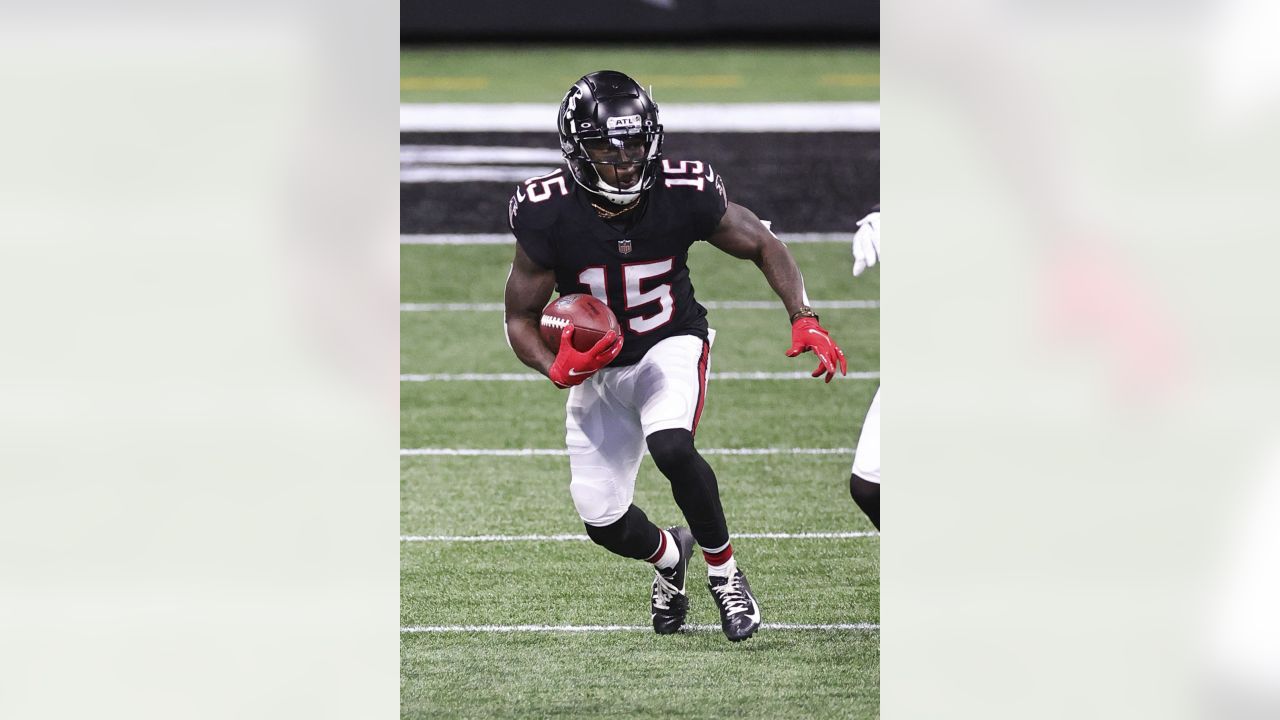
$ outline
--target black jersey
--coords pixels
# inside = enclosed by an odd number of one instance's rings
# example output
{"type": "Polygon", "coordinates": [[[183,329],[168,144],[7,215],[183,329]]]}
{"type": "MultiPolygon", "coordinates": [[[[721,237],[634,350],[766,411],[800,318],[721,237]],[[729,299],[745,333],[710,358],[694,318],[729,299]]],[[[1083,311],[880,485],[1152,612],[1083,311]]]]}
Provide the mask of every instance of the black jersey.
{"type": "Polygon", "coordinates": [[[688,250],[694,242],[705,239],[716,229],[727,207],[722,180],[708,164],[698,161],[663,160],[655,181],[625,224],[605,221],[592,206],[592,200],[607,208],[612,205],[579,187],[563,167],[551,173],[527,180],[518,187],[510,202],[510,225],[519,245],[534,263],[554,271],[559,294],[588,293],[608,303],[624,331],[624,347],[611,366],[632,365],[660,340],[677,335],[692,335],[707,339],[706,311],[695,299],[687,265],[688,250]]]}

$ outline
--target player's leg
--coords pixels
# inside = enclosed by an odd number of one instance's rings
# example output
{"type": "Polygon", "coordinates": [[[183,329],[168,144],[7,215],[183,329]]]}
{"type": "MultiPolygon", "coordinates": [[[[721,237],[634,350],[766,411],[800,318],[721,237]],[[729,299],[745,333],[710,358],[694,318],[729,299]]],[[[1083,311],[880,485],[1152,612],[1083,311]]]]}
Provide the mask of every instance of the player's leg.
{"type": "Polygon", "coordinates": [[[713,470],[696,449],[692,432],[682,427],[654,431],[646,437],[650,454],[658,468],[670,482],[674,499],[681,510],[694,537],[703,548],[709,566],[722,574],[732,575],[732,552],[727,525],[719,496],[717,480],[713,470]]]}
{"type": "Polygon", "coordinates": [[[634,492],[634,481],[644,449],[636,416],[606,392],[602,375],[570,389],[566,405],[566,441],[571,471],[570,491],[576,508],[592,540],[614,553],[628,558],[647,559],[660,543],[660,531],[631,502],[634,492]]]}
{"type": "Polygon", "coordinates": [[[592,541],[619,556],[648,561],[657,569],[651,606],[652,619],[656,631],[665,634],[677,631],[687,615],[687,597],[684,592],[683,576],[694,540],[686,528],[659,529],[632,501],[636,476],[644,449],[643,436],[637,414],[614,395],[613,388],[627,367],[601,372],[597,377],[571,389],[566,406],[566,437],[571,469],[570,491],[576,508],[592,541]],[[678,575],[679,585],[673,587],[663,574],[678,575]]]}
{"type": "Polygon", "coordinates": [[[878,531],[880,528],[879,520],[880,488],[880,482],[869,480],[859,477],[856,469],[850,474],[850,493],[855,502],[871,521],[878,531]]]}
{"type": "Polygon", "coordinates": [[[714,471],[696,449],[694,435],[705,399],[710,344],[691,336],[677,336],[661,342],[648,352],[639,365],[635,396],[650,453],[659,469],[671,483],[673,495],[703,551],[708,567],[709,585],[720,609],[724,631],[731,640],[746,639],[754,633],[760,622],[759,608],[734,557],[714,471]]]}
{"type": "Polygon", "coordinates": [[[880,529],[879,515],[880,507],[880,389],[877,390],[863,424],[858,443],[850,479],[850,493],[854,500],[872,522],[876,529],[880,529]]]}

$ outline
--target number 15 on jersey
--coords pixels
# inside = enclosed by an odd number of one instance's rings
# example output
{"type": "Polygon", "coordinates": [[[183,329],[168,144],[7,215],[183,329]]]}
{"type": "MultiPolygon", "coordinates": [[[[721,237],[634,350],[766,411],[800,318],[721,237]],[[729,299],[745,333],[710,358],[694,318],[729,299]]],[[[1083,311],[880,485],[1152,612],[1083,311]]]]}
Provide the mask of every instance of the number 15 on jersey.
{"type": "Polygon", "coordinates": [[[674,313],[674,302],[671,283],[662,281],[673,271],[674,258],[667,258],[662,260],[621,265],[621,279],[625,307],[620,310],[610,302],[608,288],[609,279],[605,266],[592,266],[580,271],[578,281],[587,286],[593,296],[605,303],[620,317],[629,316],[625,323],[626,327],[635,334],[646,334],[670,322],[674,313]],[[649,314],[634,315],[639,307],[656,303],[657,308],[649,314]]]}

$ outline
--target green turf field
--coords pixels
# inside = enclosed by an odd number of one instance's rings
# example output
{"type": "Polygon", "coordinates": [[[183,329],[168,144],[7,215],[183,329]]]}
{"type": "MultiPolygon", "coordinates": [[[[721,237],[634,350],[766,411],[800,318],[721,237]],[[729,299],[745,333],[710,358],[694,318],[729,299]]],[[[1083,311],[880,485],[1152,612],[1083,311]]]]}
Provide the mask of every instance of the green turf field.
{"type": "Polygon", "coordinates": [[[541,102],[560,97],[581,74],[598,69],[620,69],[646,85],[652,85],[656,102],[879,101],[879,48],[713,47],[691,48],[627,46],[610,47],[460,46],[406,49],[401,52],[401,102],[541,102]]]}
{"type": "MultiPolygon", "coordinates": [[[[879,630],[865,628],[781,629],[768,624],[845,625],[879,623],[879,537],[734,539],[735,552],[760,602],[765,625],[755,638],[733,645],[716,628],[660,637],[648,631],[602,628],[647,626],[651,569],[642,563],[618,558],[584,540],[459,541],[458,537],[582,535],[569,492],[568,460],[564,456],[402,456],[401,532],[402,715],[407,718],[874,718],[879,716],[879,630]],[[557,631],[464,632],[465,626],[557,626],[557,631]],[[595,630],[569,633],[564,625],[595,630]]],[[[589,69],[620,69],[653,86],[657,102],[879,100],[877,49],[793,48],[468,47],[402,51],[401,90],[404,102],[547,102],[589,69]]],[[[702,450],[771,449],[778,454],[709,454],[733,534],[872,531],[847,493],[851,451],[878,379],[837,381],[804,380],[712,380],[696,441],[702,450]],[[798,454],[795,449],[825,450],[830,454],[798,454]]],[[[401,447],[412,452],[563,450],[564,393],[545,381],[434,381],[401,383],[401,447]]],[[[401,370],[406,376],[527,373],[504,342],[501,311],[483,308],[411,310],[401,312],[401,370]]],[[[401,246],[401,303],[500,304],[513,245],[401,246]]],[[[711,309],[708,321],[718,332],[711,360],[713,372],[809,372],[817,361],[784,357],[791,338],[784,313],[779,309],[711,309]]],[[[853,281],[849,245],[845,241],[792,245],[813,300],[878,300],[879,267],[853,281]]],[[[691,278],[701,301],[775,300],[758,269],[699,242],[690,252],[691,278]]],[[[879,311],[875,309],[821,309],[822,321],[847,352],[851,371],[879,371],[879,311]]],[[[666,480],[646,458],[637,481],[635,501],[659,525],[682,522],[666,480]]],[[[690,564],[690,618],[694,626],[718,624],[700,556],[690,564]]]]}
{"type": "MultiPolygon", "coordinates": [[[[662,638],[647,632],[412,633],[402,635],[402,700],[404,717],[751,717],[876,717],[878,713],[878,631],[771,630],[767,627],[743,644],[729,644],[717,629],[662,638]]],[[[586,541],[432,542],[402,542],[402,627],[456,625],[645,625],[651,571],[643,564],[616,558],[586,541]]],[[[405,536],[546,535],[582,533],[568,490],[566,457],[406,457],[402,458],[402,531],[405,536]]],[[[806,624],[879,623],[878,536],[831,539],[739,539],[733,544],[769,622],[806,624]]],[[[826,385],[818,381],[712,381],[697,441],[702,448],[849,448],[855,444],[858,424],[878,381],[845,379],[826,385]]],[[[402,448],[563,448],[563,393],[546,382],[402,382],[402,448]]],[[[847,496],[848,453],[825,455],[711,456],[732,530],[743,534],[873,530],[847,496]]],[[[524,370],[504,343],[499,310],[402,312],[402,373],[516,373],[524,370]]],[[[500,301],[511,246],[401,246],[403,303],[490,303],[500,301]]],[[[717,334],[712,371],[787,371],[812,369],[813,362],[783,356],[790,337],[781,310],[717,310],[709,314],[717,334]]],[[[847,247],[843,242],[793,245],[815,300],[877,299],[879,269],[852,282],[847,247]]],[[[691,253],[691,273],[701,300],[770,300],[770,291],[755,267],[700,244],[691,253]]],[[[851,370],[879,370],[878,309],[824,310],[822,319],[848,352],[851,370]]],[[[662,525],[681,521],[666,481],[646,458],[637,482],[636,503],[662,525]]],[[[691,587],[690,623],[701,626],[718,622],[710,594],[699,584],[691,587]]],[[[701,582],[705,567],[695,558],[691,577],[701,582]]]]}

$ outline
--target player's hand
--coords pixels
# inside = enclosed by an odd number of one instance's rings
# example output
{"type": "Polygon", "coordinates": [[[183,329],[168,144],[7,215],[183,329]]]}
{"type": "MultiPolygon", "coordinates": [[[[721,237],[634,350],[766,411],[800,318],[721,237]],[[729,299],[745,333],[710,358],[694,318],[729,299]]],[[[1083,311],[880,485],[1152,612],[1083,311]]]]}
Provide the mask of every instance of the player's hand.
{"type": "Polygon", "coordinates": [[[857,222],[858,229],[853,238],[853,252],[854,262],[852,271],[855,278],[868,268],[877,264],[880,254],[880,211],[874,211],[857,222]]]}
{"type": "Polygon", "coordinates": [[[821,362],[812,374],[813,378],[826,374],[825,382],[829,383],[837,371],[842,375],[847,375],[847,362],[844,354],[825,329],[812,317],[801,317],[792,324],[792,347],[785,353],[789,357],[795,357],[811,349],[821,362]]]}
{"type": "Polygon", "coordinates": [[[578,351],[572,346],[573,323],[568,323],[562,331],[557,355],[548,372],[550,379],[561,389],[579,385],[615,359],[622,349],[623,339],[619,333],[611,330],[602,337],[592,348],[585,352],[578,351]]]}

